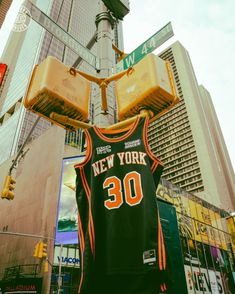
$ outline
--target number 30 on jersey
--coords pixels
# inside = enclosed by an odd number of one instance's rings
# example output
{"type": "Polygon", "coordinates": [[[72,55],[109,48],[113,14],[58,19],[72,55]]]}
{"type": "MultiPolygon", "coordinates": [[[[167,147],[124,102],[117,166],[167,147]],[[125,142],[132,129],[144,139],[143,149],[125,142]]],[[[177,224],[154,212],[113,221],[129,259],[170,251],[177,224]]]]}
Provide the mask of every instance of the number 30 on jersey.
{"type": "Polygon", "coordinates": [[[143,198],[142,186],[141,181],[141,176],[138,172],[134,171],[133,171],[126,174],[122,182],[118,177],[114,176],[113,176],[106,178],[103,184],[103,188],[106,189],[108,193],[109,199],[105,200],[104,204],[107,209],[116,209],[120,207],[124,202],[131,206],[138,205],[141,201],[143,198]]]}

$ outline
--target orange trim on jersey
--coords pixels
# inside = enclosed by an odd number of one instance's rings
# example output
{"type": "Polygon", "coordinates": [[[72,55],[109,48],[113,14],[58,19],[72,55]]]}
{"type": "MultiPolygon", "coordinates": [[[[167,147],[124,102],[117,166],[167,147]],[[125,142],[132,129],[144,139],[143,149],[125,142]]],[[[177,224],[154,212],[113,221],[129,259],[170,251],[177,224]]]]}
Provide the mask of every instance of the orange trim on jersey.
{"type": "Polygon", "coordinates": [[[80,163],[74,165],[75,170],[77,168],[83,167],[90,159],[92,155],[92,142],[91,137],[88,131],[88,130],[83,131],[85,132],[86,141],[87,145],[86,155],[84,161],[80,163]]]}
{"type": "Polygon", "coordinates": [[[155,172],[159,164],[158,162],[154,162],[151,167],[151,170],[152,174],[155,172]]]}
{"type": "Polygon", "coordinates": [[[160,288],[161,292],[165,292],[167,289],[166,284],[164,283],[162,284],[160,284],[160,288]]]}
{"type": "Polygon", "coordinates": [[[88,230],[90,242],[91,250],[94,258],[95,250],[95,239],[94,226],[92,214],[91,205],[91,192],[85,176],[84,169],[82,168],[80,168],[80,173],[84,189],[88,200],[89,208],[89,213],[88,226],[88,230]]]}
{"type": "Polygon", "coordinates": [[[166,253],[165,249],[164,238],[162,230],[162,228],[159,215],[158,213],[158,251],[159,269],[161,270],[165,270],[166,268],[166,253]]]}
{"type": "Polygon", "coordinates": [[[80,215],[78,210],[78,235],[80,243],[80,247],[81,255],[80,259],[81,261],[80,265],[81,269],[81,276],[80,280],[78,293],[80,293],[81,287],[82,287],[84,272],[84,266],[83,262],[84,258],[83,259],[84,255],[84,235],[83,233],[81,220],[80,215]]]}
{"type": "Polygon", "coordinates": [[[160,222],[158,217],[158,259],[159,269],[162,270],[162,258],[161,254],[162,248],[161,249],[162,242],[161,244],[160,229],[160,222]]]}
{"type": "Polygon", "coordinates": [[[163,164],[156,156],[151,150],[148,143],[148,126],[149,120],[150,119],[146,118],[144,123],[143,136],[143,140],[145,147],[146,151],[149,156],[154,162],[152,166],[151,165],[151,170],[153,169],[154,163],[161,164],[159,165],[164,166],[163,164]]]}
{"type": "Polygon", "coordinates": [[[112,130],[99,128],[95,126],[94,125],[94,130],[99,137],[103,140],[109,142],[119,142],[125,139],[133,133],[137,126],[139,122],[140,118],[141,117],[137,117],[137,118],[133,124],[129,127],[124,129],[116,130],[112,130]],[[110,138],[104,135],[105,134],[114,134],[121,133],[127,130],[127,132],[119,137],[115,138],[110,138]]]}

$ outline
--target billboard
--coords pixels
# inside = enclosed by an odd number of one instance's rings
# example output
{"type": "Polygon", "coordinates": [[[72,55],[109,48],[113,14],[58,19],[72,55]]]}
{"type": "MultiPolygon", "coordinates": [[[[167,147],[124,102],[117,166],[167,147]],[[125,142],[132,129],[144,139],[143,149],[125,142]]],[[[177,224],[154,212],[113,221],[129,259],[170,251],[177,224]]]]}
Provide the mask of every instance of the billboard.
{"type": "Polygon", "coordinates": [[[2,82],[6,72],[7,68],[7,64],[4,64],[0,63],[0,87],[2,84],[2,82]]]}
{"type": "Polygon", "coordinates": [[[75,193],[75,185],[76,175],[74,165],[84,160],[84,156],[76,156],[78,157],[67,158],[63,159],[62,164],[62,170],[60,188],[60,192],[58,206],[57,224],[56,231],[56,244],[78,244],[77,221],[77,207],[75,193]]]}
{"type": "Polygon", "coordinates": [[[222,220],[222,213],[219,209],[205,201],[199,198],[194,195],[189,193],[174,185],[162,178],[157,190],[157,196],[171,203],[175,206],[177,214],[178,221],[180,232],[182,236],[186,236],[191,239],[201,242],[227,250],[227,245],[228,241],[226,238],[228,237],[224,232],[221,220],[222,220]]]}
{"type": "Polygon", "coordinates": [[[231,216],[226,219],[227,221],[228,230],[230,234],[231,238],[231,244],[233,252],[234,254],[235,252],[235,216],[231,216]]]}

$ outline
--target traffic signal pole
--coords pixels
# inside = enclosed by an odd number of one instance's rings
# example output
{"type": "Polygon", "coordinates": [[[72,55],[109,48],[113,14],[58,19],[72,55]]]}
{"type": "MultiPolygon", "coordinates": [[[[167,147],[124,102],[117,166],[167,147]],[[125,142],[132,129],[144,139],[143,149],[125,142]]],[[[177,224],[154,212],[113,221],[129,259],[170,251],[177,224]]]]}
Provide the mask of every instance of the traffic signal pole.
{"type": "MultiPolygon", "coordinates": [[[[114,56],[114,52],[112,49],[112,38],[113,40],[112,30],[114,26],[115,20],[102,1],[99,1],[99,5],[100,13],[96,17],[95,21],[97,28],[97,57],[100,62],[99,69],[97,72],[97,77],[102,78],[108,77],[112,75],[112,71],[114,56]]],[[[100,127],[105,127],[110,125],[114,123],[114,107],[115,104],[114,93],[111,85],[106,89],[107,93],[107,111],[102,110],[101,101],[102,97],[100,89],[94,91],[93,99],[94,107],[94,123],[100,127]]]]}

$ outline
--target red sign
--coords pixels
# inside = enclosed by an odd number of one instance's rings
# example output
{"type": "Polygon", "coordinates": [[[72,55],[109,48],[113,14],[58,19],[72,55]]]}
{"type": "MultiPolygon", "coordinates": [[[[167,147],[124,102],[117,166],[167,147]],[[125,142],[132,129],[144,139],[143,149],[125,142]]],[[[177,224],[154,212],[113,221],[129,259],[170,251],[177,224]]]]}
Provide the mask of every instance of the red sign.
{"type": "Polygon", "coordinates": [[[7,69],[7,64],[4,64],[0,63],[0,86],[1,86],[3,79],[7,69]]]}

